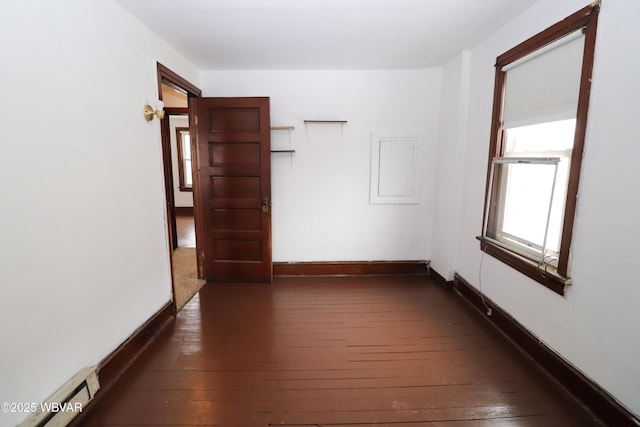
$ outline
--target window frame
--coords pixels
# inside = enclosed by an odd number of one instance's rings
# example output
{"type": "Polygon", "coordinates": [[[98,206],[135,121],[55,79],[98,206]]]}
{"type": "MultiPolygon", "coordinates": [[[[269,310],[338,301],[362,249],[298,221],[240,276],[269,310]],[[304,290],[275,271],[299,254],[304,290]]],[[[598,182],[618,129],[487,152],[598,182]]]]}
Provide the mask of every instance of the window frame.
{"type": "MultiPolygon", "coordinates": [[[[500,194],[495,204],[501,208],[496,211],[496,224],[504,224],[506,198],[509,176],[508,170],[511,165],[525,167],[533,165],[546,166],[554,166],[553,188],[551,188],[548,209],[548,214],[551,209],[551,205],[555,188],[559,158],[555,157],[506,157],[502,158],[495,158],[492,163],[493,175],[493,181],[497,177],[500,182],[505,181],[507,185],[500,186],[500,194]]],[[[508,233],[504,228],[496,227],[495,234],[492,238],[496,244],[511,248],[515,252],[527,257],[539,257],[538,251],[543,253],[543,247],[525,238],[508,233]]],[[[485,220],[488,216],[488,211],[485,215],[485,220]]]]}
{"type": "MultiPolygon", "coordinates": [[[[183,142],[182,133],[185,132],[189,133],[189,127],[175,127],[176,135],[176,139],[178,158],[178,168],[179,186],[179,190],[183,192],[193,192],[193,185],[189,186],[186,184],[185,173],[185,160],[183,156],[183,142]]],[[[193,152],[192,148],[190,143],[190,152],[193,152]]],[[[190,160],[194,159],[192,154],[192,156],[190,160]]]]}
{"type": "Polygon", "coordinates": [[[570,252],[583,153],[587,122],[597,23],[599,4],[592,4],[580,10],[500,55],[496,59],[491,131],[485,192],[484,212],[491,212],[483,218],[482,231],[495,232],[495,210],[486,206],[492,200],[491,193],[497,191],[498,185],[489,188],[491,180],[491,165],[494,157],[503,157],[506,141],[503,123],[503,106],[506,90],[506,73],[504,67],[582,28],[585,36],[580,86],[576,116],[576,126],[569,173],[559,254],[557,267],[533,261],[483,237],[479,237],[481,250],[512,267],[560,295],[564,295],[565,286],[571,283],[570,272],[570,252]]]}

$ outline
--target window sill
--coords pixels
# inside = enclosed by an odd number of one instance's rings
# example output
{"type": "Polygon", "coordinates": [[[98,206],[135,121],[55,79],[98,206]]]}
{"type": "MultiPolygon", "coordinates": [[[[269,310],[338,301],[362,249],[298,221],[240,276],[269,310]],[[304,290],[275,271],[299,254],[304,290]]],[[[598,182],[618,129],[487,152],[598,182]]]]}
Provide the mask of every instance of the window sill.
{"type": "Polygon", "coordinates": [[[181,192],[193,192],[193,188],[191,187],[186,187],[180,186],[179,189],[181,192]]]}
{"type": "Polygon", "coordinates": [[[481,250],[517,270],[522,273],[558,294],[564,296],[566,285],[571,284],[571,279],[558,274],[554,267],[549,267],[547,272],[538,268],[538,264],[533,261],[499,246],[484,237],[476,237],[481,243],[481,250]]]}

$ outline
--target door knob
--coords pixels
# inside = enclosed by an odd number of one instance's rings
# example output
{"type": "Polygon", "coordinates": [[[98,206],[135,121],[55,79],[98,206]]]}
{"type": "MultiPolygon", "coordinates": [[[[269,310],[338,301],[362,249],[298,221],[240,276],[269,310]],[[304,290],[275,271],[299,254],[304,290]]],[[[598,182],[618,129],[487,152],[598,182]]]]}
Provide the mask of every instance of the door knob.
{"type": "Polygon", "coordinates": [[[262,209],[263,213],[267,213],[269,209],[269,198],[267,197],[263,197],[262,200],[262,209]]]}

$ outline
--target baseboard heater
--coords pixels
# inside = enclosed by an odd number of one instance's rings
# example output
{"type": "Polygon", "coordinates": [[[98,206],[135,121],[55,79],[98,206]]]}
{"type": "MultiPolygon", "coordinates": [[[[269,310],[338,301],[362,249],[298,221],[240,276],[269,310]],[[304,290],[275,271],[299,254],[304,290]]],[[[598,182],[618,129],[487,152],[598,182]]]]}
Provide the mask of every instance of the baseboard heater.
{"type": "Polygon", "coordinates": [[[90,400],[92,400],[99,388],[99,383],[96,371],[96,366],[84,368],[80,371],[57,391],[48,399],[34,408],[30,416],[17,426],[20,427],[64,427],[76,416],[83,411],[90,400]]]}

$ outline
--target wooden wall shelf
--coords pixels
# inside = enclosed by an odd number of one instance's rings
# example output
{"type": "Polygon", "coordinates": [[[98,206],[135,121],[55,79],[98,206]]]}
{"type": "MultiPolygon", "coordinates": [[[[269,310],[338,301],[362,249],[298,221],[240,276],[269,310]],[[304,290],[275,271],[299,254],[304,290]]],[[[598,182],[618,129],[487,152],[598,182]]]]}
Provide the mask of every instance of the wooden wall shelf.
{"type": "Polygon", "coordinates": [[[305,125],[306,124],[345,124],[348,122],[345,120],[304,120],[305,125]]]}

